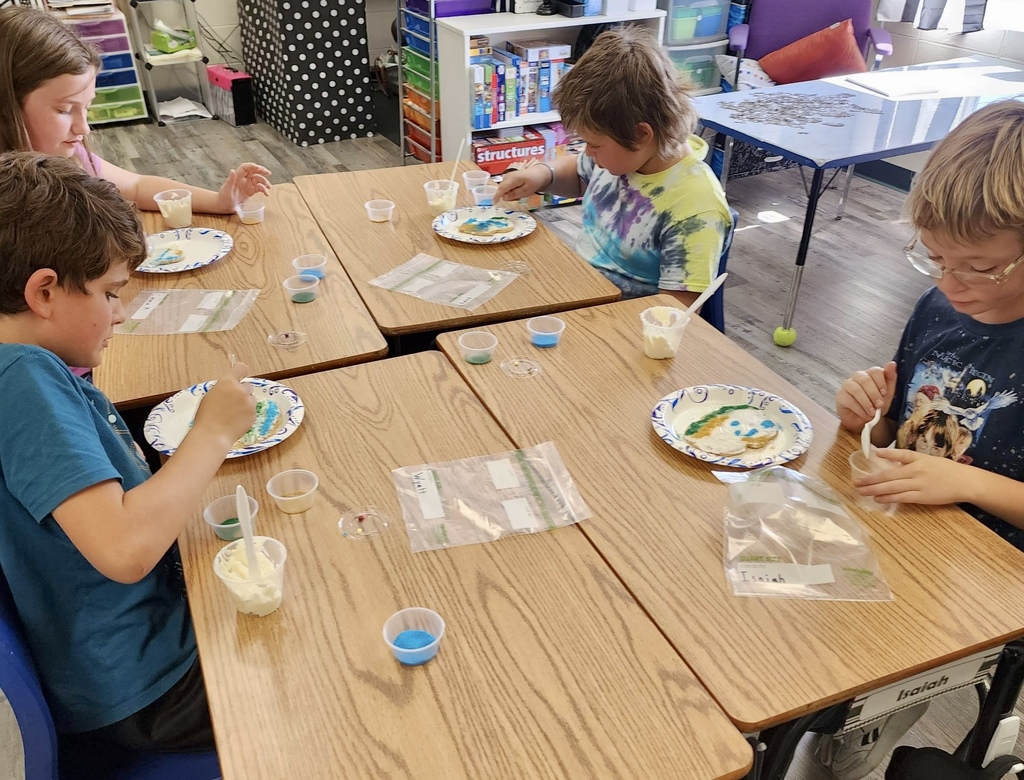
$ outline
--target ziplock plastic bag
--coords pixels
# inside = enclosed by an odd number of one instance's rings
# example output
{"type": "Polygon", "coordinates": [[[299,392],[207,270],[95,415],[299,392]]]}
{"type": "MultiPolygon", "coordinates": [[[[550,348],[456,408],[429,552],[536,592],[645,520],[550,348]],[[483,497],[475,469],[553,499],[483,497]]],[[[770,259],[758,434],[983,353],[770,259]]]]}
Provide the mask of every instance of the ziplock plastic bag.
{"type": "Polygon", "coordinates": [[[430,464],[394,469],[392,473],[413,552],[493,541],[510,534],[533,533],[571,524],[590,518],[591,512],[583,500],[553,443],[548,442],[529,448],[437,464],[430,464]]]}
{"type": "Polygon", "coordinates": [[[142,290],[125,308],[126,321],[115,327],[115,332],[120,334],[153,335],[221,331],[233,329],[246,315],[260,294],[257,289],[243,290],[172,289],[168,290],[142,290]]]}
{"type": "Polygon", "coordinates": [[[785,467],[775,466],[744,473],[713,472],[719,480],[729,485],[729,503],[725,512],[725,571],[735,595],[744,596],[860,601],[888,601],[893,597],[869,544],[867,530],[846,512],[841,502],[827,484],[785,467]]]}
{"type": "Polygon", "coordinates": [[[455,263],[421,253],[404,264],[370,281],[370,284],[423,299],[430,302],[464,309],[472,311],[496,295],[518,277],[519,273],[503,270],[491,270],[455,263]]]}

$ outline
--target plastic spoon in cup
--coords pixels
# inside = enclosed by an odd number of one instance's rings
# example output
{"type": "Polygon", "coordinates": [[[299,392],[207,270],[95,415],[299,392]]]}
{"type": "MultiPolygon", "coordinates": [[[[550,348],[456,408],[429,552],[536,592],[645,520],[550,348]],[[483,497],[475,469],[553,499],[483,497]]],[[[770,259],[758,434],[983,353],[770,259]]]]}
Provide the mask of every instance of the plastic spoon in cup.
{"type": "Polygon", "coordinates": [[[243,486],[239,485],[236,488],[236,509],[243,536],[246,552],[250,579],[256,576],[259,570],[253,535],[253,531],[247,495],[243,486]]]}
{"type": "Polygon", "coordinates": [[[685,311],[683,319],[688,320],[692,314],[702,306],[717,290],[724,282],[728,275],[727,271],[714,279],[708,287],[685,311]]]}
{"type": "Polygon", "coordinates": [[[875,413],[871,420],[863,427],[861,435],[861,445],[864,456],[866,459],[870,458],[871,434],[873,427],[879,422],[881,414],[881,409],[876,409],[875,413]]]}

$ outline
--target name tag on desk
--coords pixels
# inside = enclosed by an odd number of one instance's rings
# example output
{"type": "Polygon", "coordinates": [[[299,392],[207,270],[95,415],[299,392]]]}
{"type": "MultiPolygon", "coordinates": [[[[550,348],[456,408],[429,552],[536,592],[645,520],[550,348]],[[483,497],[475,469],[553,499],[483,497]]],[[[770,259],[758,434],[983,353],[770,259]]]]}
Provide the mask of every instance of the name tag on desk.
{"type": "Polygon", "coordinates": [[[999,646],[973,655],[860,696],[853,700],[845,722],[839,733],[844,733],[860,727],[884,715],[936,697],[949,691],[975,684],[989,677],[997,666],[1003,647],[999,646]]]}

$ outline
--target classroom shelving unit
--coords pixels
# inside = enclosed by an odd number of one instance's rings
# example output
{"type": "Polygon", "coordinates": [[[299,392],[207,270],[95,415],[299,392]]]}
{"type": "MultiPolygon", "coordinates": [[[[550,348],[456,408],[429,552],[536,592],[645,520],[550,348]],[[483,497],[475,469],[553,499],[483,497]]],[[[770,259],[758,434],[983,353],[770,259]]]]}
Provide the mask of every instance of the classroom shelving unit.
{"type": "Polygon", "coordinates": [[[659,40],[663,38],[666,12],[663,8],[646,11],[630,11],[618,14],[589,16],[572,18],[558,15],[499,13],[436,19],[441,118],[441,150],[449,156],[441,159],[453,159],[464,142],[466,150],[470,147],[474,133],[486,133],[506,127],[555,122],[560,119],[557,111],[520,115],[482,130],[473,129],[472,83],[469,57],[470,39],[477,35],[488,35],[492,46],[501,47],[505,41],[526,40],[539,38],[574,43],[580,29],[586,25],[622,22],[642,24],[651,28],[659,40]]]}
{"type": "MultiPolygon", "coordinates": [[[[128,0],[129,12],[128,17],[134,49],[134,57],[142,66],[142,79],[151,113],[160,126],[179,120],[160,118],[158,103],[151,73],[154,68],[188,68],[195,71],[197,82],[197,91],[204,106],[209,109],[211,102],[206,66],[209,60],[203,53],[200,45],[193,49],[184,50],[173,55],[162,55],[148,46],[149,36],[143,35],[138,19],[143,6],[152,6],[159,2],[166,2],[180,7],[183,13],[186,28],[194,31],[199,39],[199,25],[195,8],[195,0],[128,0]]],[[[188,117],[188,122],[198,117],[188,117]]]]}
{"type": "Polygon", "coordinates": [[[436,162],[441,160],[440,116],[439,99],[435,0],[397,0],[397,14],[400,49],[398,78],[403,164],[413,159],[423,162],[436,162]]]}

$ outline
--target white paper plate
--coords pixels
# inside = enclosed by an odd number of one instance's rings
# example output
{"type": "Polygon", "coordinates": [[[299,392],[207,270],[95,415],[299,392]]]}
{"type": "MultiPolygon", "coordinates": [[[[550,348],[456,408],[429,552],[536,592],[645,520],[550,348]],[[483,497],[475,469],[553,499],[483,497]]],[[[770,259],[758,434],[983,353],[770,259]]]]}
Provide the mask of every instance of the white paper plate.
{"type": "Polygon", "coordinates": [[[464,243],[483,244],[503,243],[528,235],[536,229],[536,222],[532,215],[519,211],[485,206],[461,208],[443,213],[434,219],[432,225],[434,231],[443,237],[464,243]],[[470,218],[485,219],[492,216],[508,217],[513,223],[513,231],[488,236],[474,235],[459,232],[460,225],[470,218]]]}
{"type": "Polygon", "coordinates": [[[136,270],[142,273],[176,273],[196,269],[210,264],[228,254],[233,246],[233,238],[225,232],[208,228],[185,228],[149,235],[146,240],[148,252],[147,259],[136,270]],[[180,249],[184,254],[178,261],[163,264],[154,262],[163,252],[175,248],[180,249]]]}
{"type": "MultiPolygon", "coordinates": [[[[190,429],[200,402],[216,381],[208,381],[180,391],[154,407],[147,418],[143,431],[146,440],[158,451],[170,456],[175,452],[190,429]]],[[[227,458],[236,458],[265,450],[287,439],[302,423],[304,416],[304,405],[294,390],[278,383],[258,378],[244,380],[255,386],[254,395],[257,400],[273,400],[280,406],[281,416],[277,430],[270,436],[252,445],[233,449],[228,453],[227,458]]]]}
{"type": "Polygon", "coordinates": [[[674,448],[702,461],[722,466],[745,468],[756,468],[785,463],[798,457],[808,449],[812,438],[812,427],[810,421],[800,410],[783,399],[759,389],[741,386],[716,384],[694,386],[681,389],[659,400],[652,412],[652,424],[658,436],[674,448]],[[718,455],[694,448],[680,434],[687,426],[716,409],[728,405],[749,405],[761,411],[767,418],[780,426],[781,430],[777,438],[761,449],[750,449],[740,455],[718,455]]]}

